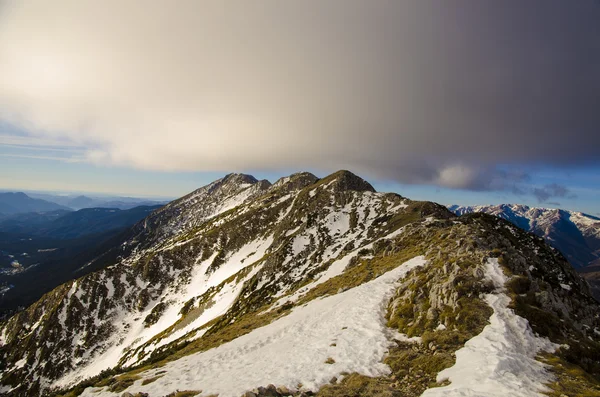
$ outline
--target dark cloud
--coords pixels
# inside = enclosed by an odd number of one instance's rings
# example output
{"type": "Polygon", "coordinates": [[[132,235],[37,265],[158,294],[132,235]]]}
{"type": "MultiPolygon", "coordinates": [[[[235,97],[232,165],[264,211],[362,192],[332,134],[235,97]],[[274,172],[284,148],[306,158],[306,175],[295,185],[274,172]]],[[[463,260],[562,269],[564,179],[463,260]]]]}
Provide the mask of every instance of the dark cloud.
{"type": "MultiPolygon", "coordinates": [[[[540,203],[547,202],[551,198],[555,197],[560,198],[566,197],[567,198],[576,198],[576,196],[570,192],[568,188],[562,185],[554,183],[553,184],[549,184],[541,188],[533,188],[533,194],[537,199],[540,203]]],[[[550,205],[554,203],[549,202],[550,205]]]]}
{"type": "MultiPolygon", "coordinates": [[[[348,168],[369,177],[476,190],[527,191],[527,178],[504,170],[518,167],[582,165],[599,162],[600,132],[600,7],[597,1],[532,0],[476,1],[407,0],[403,1],[311,0],[293,2],[262,0],[226,5],[219,1],[144,2],[140,1],[54,2],[45,1],[8,2],[0,10],[0,118],[47,138],[68,139],[88,148],[87,161],[149,169],[219,171],[230,170],[333,169],[348,168]]],[[[541,201],[560,196],[556,189],[544,187],[533,192],[541,201]]]]}

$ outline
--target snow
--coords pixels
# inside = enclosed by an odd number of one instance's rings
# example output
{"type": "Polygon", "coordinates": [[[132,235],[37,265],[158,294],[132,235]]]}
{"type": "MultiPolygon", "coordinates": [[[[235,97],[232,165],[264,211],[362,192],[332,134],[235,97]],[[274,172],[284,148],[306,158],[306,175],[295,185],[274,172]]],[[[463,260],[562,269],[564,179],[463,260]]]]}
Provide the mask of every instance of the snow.
{"type": "Polygon", "coordinates": [[[343,236],[349,230],[350,226],[350,214],[351,209],[349,205],[339,210],[331,208],[327,216],[325,217],[324,222],[325,226],[330,230],[331,234],[336,235],[334,234],[338,233],[343,236]]]}
{"type": "Polygon", "coordinates": [[[310,243],[310,236],[304,234],[302,235],[296,236],[293,241],[292,248],[292,256],[296,256],[304,250],[310,243]]]}
{"type": "MultiPolygon", "coordinates": [[[[211,299],[212,305],[208,305],[199,317],[184,327],[172,333],[151,346],[151,350],[167,344],[176,340],[199,328],[216,318],[226,313],[235,302],[244,285],[244,282],[248,280],[254,276],[262,266],[257,266],[250,274],[240,281],[234,281],[225,284],[217,294],[211,299]]],[[[202,335],[197,333],[193,338],[185,338],[189,340],[196,339],[202,335]]],[[[136,359],[134,357],[132,362],[126,362],[127,365],[136,363],[136,359]]]]}
{"type": "MultiPolygon", "coordinates": [[[[359,247],[339,259],[335,260],[325,271],[319,274],[316,280],[304,286],[288,296],[284,296],[272,305],[266,312],[270,311],[281,306],[287,302],[295,302],[302,296],[317,286],[343,273],[353,257],[358,256],[358,252],[365,249],[371,249],[373,246],[373,242],[359,247]]],[[[390,239],[398,235],[403,232],[404,228],[401,228],[377,240],[378,241],[386,239],[390,239]]]]}
{"type": "MultiPolygon", "coordinates": [[[[140,379],[126,391],[131,393],[146,392],[156,395],[164,395],[176,390],[204,390],[202,395],[217,394],[221,397],[233,396],[237,397],[245,391],[272,383],[294,389],[301,382],[306,389],[315,390],[327,383],[334,376],[340,377],[343,372],[356,372],[369,376],[389,375],[390,369],[381,361],[391,345],[390,339],[395,334],[385,326],[384,314],[386,305],[400,279],[412,269],[425,264],[424,257],[416,257],[374,280],[336,295],[314,300],[303,306],[295,308],[290,314],[274,322],[211,350],[187,356],[156,369],[140,374],[144,379],[155,376],[157,371],[166,371],[162,377],[145,387],[140,379]],[[336,361],[332,365],[324,362],[330,357],[336,361]]],[[[120,395],[104,389],[87,388],[81,396],[107,397],[120,395]]]]}
{"type": "Polygon", "coordinates": [[[22,358],[14,364],[14,367],[15,369],[19,369],[24,367],[26,363],[26,358],[22,358]]]}
{"type": "Polygon", "coordinates": [[[0,347],[4,345],[6,342],[6,331],[7,331],[6,327],[5,327],[1,329],[0,336],[0,347]]]}
{"type": "Polygon", "coordinates": [[[571,291],[569,290],[571,290],[571,286],[570,285],[561,283],[560,285],[562,289],[563,288],[565,290],[571,291]]]}
{"type": "MultiPolygon", "coordinates": [[[[128,349],[135,349],[170,327],[180,318],[180,310],[189,299],[202,295],[212,287],[216,287],[232,276],[263,257],[273,241],[272,236],[264,238],[259,238],[245,245],[235,252],[231,254],[219,268],[213,271],[209,269],[218,251],[206,260],[196,264],[192,272],[190,281],[184,292],[169,290],[150,305],[138,316],[131,318],[131,313],[124,309],[119,309],[114,315],[111,322],[118,330],[107,344],[108,348],[95,356],[87,363],[79,366],[55,382],[54,386],[65,386],[94,375],[105,369],[115,367],[128,349]],[[162,300],[169,305],[156,323],[149,327],[145,327],[143,319],[150,314],[153,307],[162,300]]],[[[218,316],[228,309],[239,294],[242,283],[235,288],[225,285],[221,291],[221,295],[216,299],[223,299],[222,303],[217,301],[214,306],[193,322],[193,327],[198,327],[218,316]]],[[[180,332],[167,337],[163,343],[158,342],[152,345],[145,346],[144,350],[147,354],[162,345],[183,336],[180,332]]],[[[143,289],[146,285],[137,276],[135,282],[138,288],[143,289]]],[[[121,274],[121,284],[129,285],[126,275],[121,274]]],[[[136,364],[137,356],[128,360],[125,364],[130,365],[136,364]]],[[[74,293],[77,282],[75,282],[70,293],[74,293]]],[[[66,317],[66,312],[60,316],[63,322],[66,317]]],[[[129,295],[131,291],[127,291],[124,295],[129,295]]],[[[72,342],[77,343],[77,337],[72,342]]]]}
{"type": "Polygon", "coordinates": [[[467,341],[464,347],[456,352],[456,361],[455,365],[440,372],[437,377],[438,382],[447,379],[451,381],[451,385],[426,390],[421,397],[483,396],[511,396],[520,397],[539,396],[541,392],[546,391],[544,384],[552,379],[544,364],[534,359],[540,351],[553,352],[558,346],[546,339],[535,336],[527,320],[515,314],[508,306],[511,300],[503,291],[506,278],[496,258],[490,258],[486,264],[486,277],[493,282],[497,293],[485,294],[484,299],[494,309],[489,323],[479,335],[467,341]]]}

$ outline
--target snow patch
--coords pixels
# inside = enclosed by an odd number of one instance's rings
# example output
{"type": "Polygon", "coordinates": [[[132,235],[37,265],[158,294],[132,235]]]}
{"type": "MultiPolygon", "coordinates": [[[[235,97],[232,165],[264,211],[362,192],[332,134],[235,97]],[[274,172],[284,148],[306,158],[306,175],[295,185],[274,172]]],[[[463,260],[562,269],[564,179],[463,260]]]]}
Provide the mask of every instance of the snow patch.
{"type": "Polygon", "coordinates": [[[571,286],[570,285],[561,283],[560,285],[562,289],[569,291],[571,290],[571,286]]]}

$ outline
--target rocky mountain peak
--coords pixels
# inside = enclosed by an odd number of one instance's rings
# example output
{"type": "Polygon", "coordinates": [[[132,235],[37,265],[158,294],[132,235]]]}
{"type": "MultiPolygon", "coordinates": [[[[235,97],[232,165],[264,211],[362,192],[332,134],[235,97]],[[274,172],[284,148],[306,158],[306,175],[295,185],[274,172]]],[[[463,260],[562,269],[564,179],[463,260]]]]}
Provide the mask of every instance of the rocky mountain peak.
{"type": "MultiPolygon", "coordinates": [[[[222,191],[227,194],[231,194],[236,192],[247,188],[259,182],[254,176],[245,174],[237,173],[230,173],[224,177],[214,182],[209,185],[209,193],[212,193],[218,190],[222,191]]],[[[263,181],[263,185],[266,182],[270,187],[270,183],[268,181],[263,181]]]]}
{"type": "Polygon", "coordinates": [[[273,184],[273,188],[278,189],[282,189],[287,192],[296,191],[300,190],[317,182],[320,179],[313,174],[309,172],[298,172],[300,173],[295,173],[289,176],[280,178],[273,184]]]}
{"type": "Polygon", "coordinates": [[[349,171],[345,170],[340,170],[324,178],[321,182],[325,184],[330,184],[335,190],[340,191],[357,191],[362,192],[367,191],[372,192],[376,192],[372,185],[363,179],[349,171]]]}
{"type": "Polygon", "coordinates": [[[223,183],[238,184],[253,184],[259,181],[253,176],[248,174],[238,173],[229,173],[231,174],[227,174],[224,178],[222,178],[223,183]]]}

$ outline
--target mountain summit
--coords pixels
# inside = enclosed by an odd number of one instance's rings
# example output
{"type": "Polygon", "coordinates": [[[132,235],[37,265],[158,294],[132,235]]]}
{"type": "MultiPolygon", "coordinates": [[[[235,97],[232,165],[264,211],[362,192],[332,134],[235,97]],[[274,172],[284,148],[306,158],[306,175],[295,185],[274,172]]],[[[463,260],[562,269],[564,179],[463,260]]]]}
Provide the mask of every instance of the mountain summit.
{"type": "Polygon", "coordinates": [[[501,219],[485,214],[455,215],[439,204],[409,200],[394,193],[377,193],[369,183],[345,170],[320,179],[309,173],[297,173],[271,184],[243,174],[230,174],[155,211],[124,234],[108,267],[60,286],[0,326],[0,394],[15,396],[178,396],[182,395],[257,396],[426,396],[497,395],[533,396],[545,391],[560,394],[600,392],[600,305],[592,299],[589,288],[560,253],[538,238],[501,219]]]}

